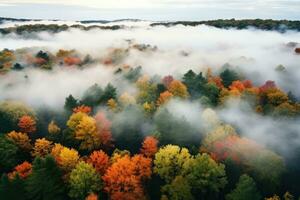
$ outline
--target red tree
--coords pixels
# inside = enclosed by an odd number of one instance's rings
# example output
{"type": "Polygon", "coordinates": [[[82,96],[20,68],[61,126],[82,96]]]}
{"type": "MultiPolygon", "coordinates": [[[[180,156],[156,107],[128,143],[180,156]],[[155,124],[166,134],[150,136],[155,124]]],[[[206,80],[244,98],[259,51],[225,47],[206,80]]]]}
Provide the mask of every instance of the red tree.
{"type": "Polygon", "coordinates": [[[105,113],[100,111],[100,112],[97,113],[94,118],[96,121],[97,131],[98,131],[101,142],[101,146],[105,149],[107,150],[113,147],[113,140],[111,132],[111,122],[106,118],[105,113]]]}

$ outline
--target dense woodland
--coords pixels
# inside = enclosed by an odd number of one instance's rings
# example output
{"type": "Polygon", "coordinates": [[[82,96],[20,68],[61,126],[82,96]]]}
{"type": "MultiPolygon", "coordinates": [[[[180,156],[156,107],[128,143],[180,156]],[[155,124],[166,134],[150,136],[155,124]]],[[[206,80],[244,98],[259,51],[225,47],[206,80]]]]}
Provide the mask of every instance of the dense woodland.
{"type": "MultiPolygon", "coordinates": [[[[299,169],[300,151],[296,152],[293,161],[289,160],[274,149],[244,136],[236,126],[220,119],[216,110],[225,106],[227,102],[233,101],[237,104],[246,103],[251,110],[261,117],[281,121],[298,119],[300,114],[300,101],[291,91],[285,91],[272,80],[267,80],[261,85],[256,85],[233,66],[226,64],[217,71],[208,68],[203,72],[189,70],[178,79],[170,75],[162,77],[144,74],[141,67],[123,66],[115,70],[114,76],[119,77],[135,86],[138,91],[133,95],[130,91],[120,93],[118,87],[112,84],[102,87],[96,83],[87,88],[82,96],[76,98],[71,94],[64,99],[64,108],[57,111],[47,107],[38,108],[27,105],[23,102],[12,100],[0,101],[0,171],[2,175],[0,186],[0,200],[42,200],[64,199],[93,200],[97,199],[128,200],[138,199],[171,200],[215,199],[238,200],[257,200],[261,199],[276,200],[282,199],[287,200],[298,199],[300,195],[300,173],[299,169]],[[204,125],[200,128],[181,116],[174,116],[168,106],[172,102],[190,102],[201,106],[199,122],[204,125]]],[[[26,49],[12,50],[4,49],[0,54],[0,68],[2,77],[12,73],[20,73],[30,69],[49,71],[59,68],[78,68],[84,70],[93,64],[101,62],[105,66],[110,67],[118,62],[127,53],[127,49],[115,49],[105,58],[98,60],[88,55],[83,55],[74,50],[59,50],[55,54],[46,50],[32,51],[26,49]]],[[[132,44],[132,49],[155,51],[156,46],[132,44]]],[[[280,73],[285,73],[285,66],[279,66],[275,69],[280,73]]],[[[30,80],[31,77],[25,75],[24,79],[30,80]]]]}
{"type": "MultiPolygon", "coordinates": [[[[296,31],[300,31],[300,21],[280,20],[273,20],[251,19],[246,20],[225,19],[218,19],[220,20],[198,21],[187,21],[165,22],[155,22],[150,25],[153,26],[166,26],[168,27],[177,25],[192,26],[205,25],[212,26],[218,28],[222,28],[227,29],[231,28],[242,29],[255,28],[261,30],[271,30],[275,31],[284,32],[293,30],[296,31]]],[[[0,33],[5,35],[6,34],[15,33],[21,35],[27,33],[34,33],[43,31],[47,31],[52,33],[56,33],[68,30],[72,28],[77,29],[83,30],[87,31],[92,29],[113,30],[123,29],[126,28],[131,28],[124,25],[106,25],[110,22],[122,22],[122,20],[117,20],[115,21],[81,21],[80,24],[68,25],[66,24],[62,25],[54,24],[42,24],[44,23],[37,24],[19,25],[14,27],[0,28],[0,33]],[[101,23],[101,25],[94,25],[86,26],[91,23],[101,23]]],[[[0,24],[7,21],[18,22],[25,22],[31,20],[21,19],[0,18],[0,24]]],[[[138,20],[128,20],[131,21],[140,21],[138,20]]],[[[38,22],[40,20],[35,20],[38,22]]]]}

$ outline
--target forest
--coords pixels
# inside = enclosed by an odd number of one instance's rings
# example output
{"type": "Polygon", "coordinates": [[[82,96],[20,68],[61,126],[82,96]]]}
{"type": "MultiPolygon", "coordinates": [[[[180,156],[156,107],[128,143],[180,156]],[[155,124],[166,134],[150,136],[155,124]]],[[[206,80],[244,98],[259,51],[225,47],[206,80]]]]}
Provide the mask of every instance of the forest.
{"type": "MultiPolygon", "coordinates": [[[[262,25],[254,26],[261,30],[249,30],[233,21],[218,21],[222,27],[235,27],[246,30],[224,29],[204,25],[187,28],[174,24],[170,27],[155,27],[152,23],[128,30],[113,30],[109,28],[94,30],[83,24],[63,25],[53,21],[50,25],[23,25],[6,28],[1,27],[0,76],[0,200],[51,200],[55,199],[96,200],[108,199],[115,200],[196,200],[200,199],[251,200],[300,200],[300,138],[299,47],[299,25],[293,26],[297,22],[287,22],[288,33],[278,31],[277,25],[271,28],[262,25]],[[210,42],[202,32],[216,36],[210,42]],[[36,35],[28,36],[32,27],[36,35]],[[243,40],[245,35],[249,37],[250,41],[243,40]],[[186,40],[186,32],[192,37],[186,40]],[[72,37],[81,40],[78,44],[72,37]],[[77,30],[76,26],[87,27],[77,30]],[[114,42],[106,40],[109,36],[114,42]],[[51,25],[56,31],[49,30],[51,25]]],[[[126,26],[121,23],[106,26],[111,27],[126,26]]]]}

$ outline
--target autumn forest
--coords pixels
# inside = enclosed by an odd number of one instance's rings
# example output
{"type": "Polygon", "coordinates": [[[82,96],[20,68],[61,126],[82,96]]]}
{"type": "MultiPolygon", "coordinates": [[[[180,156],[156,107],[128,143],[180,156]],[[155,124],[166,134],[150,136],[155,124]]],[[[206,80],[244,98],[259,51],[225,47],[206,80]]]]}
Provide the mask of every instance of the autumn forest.
{"type": "Polygon", "coordinates": [[[297,200],[300,196],[300,80],[300,43],[299,22],[259,21],[211,21],[195,24],[176,23],[172,24],[152,24],[146,21],[89,22],[32,21],[28,20],[1,19],[0,27],[0,200],[7,200],[149,200],[212,200],[216,199],[233,200],[297,200]],[[283,32],[280,23],[287,23],[283,32]]]}

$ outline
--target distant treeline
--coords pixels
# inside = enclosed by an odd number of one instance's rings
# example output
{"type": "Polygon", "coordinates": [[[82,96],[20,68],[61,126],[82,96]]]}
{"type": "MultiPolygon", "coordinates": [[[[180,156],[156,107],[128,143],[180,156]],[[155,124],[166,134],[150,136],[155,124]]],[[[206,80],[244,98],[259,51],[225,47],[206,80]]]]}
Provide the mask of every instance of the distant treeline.
{"type": "MultiPolygon", "coordinates": [[[[262,30],[270,30],[282,32],[286,32],[287,30],[291,30],[300,31],[300,21],[280,20],[275,20],[267,19],[269,20],[255,19],[236,20],[234,19],[217,19],[219,20],[199,21],[187,21],[165,22],[158,22],[150,24],[150,26],[164,26],[169,27],[173,26],[178,25],[190,26],[205,25],[226,29],[231,28],[242,29],[246,29],[252,27],[262,30]]],[[[32,20],[34,21],[41,21],[41,24],[31,24],[23,25],[12,27],[4,28],[0,28],[0,33],[3,34],[15,33],[18,34],[39,32],[44,31],[48,31],[54,33],[65,31],[71,28],[79,29],[87,31],[93,29],[100,29],[115,30],[122,29],[126,27],[125,25],[115,25],[109,26],[105,25],[96,25],[86,26],[78,24],[70,25],[62,24],[64,25],[52,24],[42,24],[42,20],[32,20]]],[[[91,20],[87,21],[78,21],[83,24],[95,23],[99,23],[120,22],[125,20],[106,21],[102,20],[91,20]]],[[[31,20],[27,19],[0,18],[0,25],[4,21],[17,21],[22,22],[31,20]]],[[[130,21],[138,21],[136,18],[130,21]]]]}
{"type": "Polygon", "coordinates": [[[204,24],[205,25],[213,26],[219,28],[229,28],[246,29],[250,27],[252,27],[263,30],[274,30],[282,32],[284,32],[287,30],[295,30],[300,31],[300,21],[280,20],[273,20],[269,19],[265,20],[261,19],[247,19],[243,20],[227,19],[217,19],[219,20],[199,21],[186,21],[166,22],[152,23],[151,26],[157,26],[161,25],[166,26],[182,25],[189,26],[195,26],[204,24]]]}
{"type": "Polygon", "coordinates": [[[71,28],[79,29],[87,31],[91,29],[102,29],[117,30],[123,28],[123,26],[116,25],[110,26],[101,26],[95,25],[91,26],[75,25],[71,25],[71,26],[64,24],[65,25],[51,24],[48,25],[44,24],[33,24],[31,25],[24,25],[13,27],[5,28],[1,28],[0,31],[1,34],[6,34],[13,33],[20,34],[20,35],[24,33],[32,33],[46,31],[53,33],[57,33],[60,32],[65,31],[71,28]]]}

